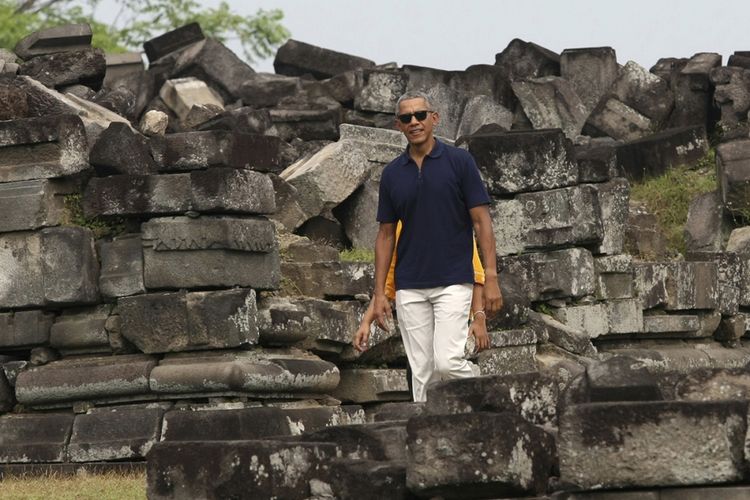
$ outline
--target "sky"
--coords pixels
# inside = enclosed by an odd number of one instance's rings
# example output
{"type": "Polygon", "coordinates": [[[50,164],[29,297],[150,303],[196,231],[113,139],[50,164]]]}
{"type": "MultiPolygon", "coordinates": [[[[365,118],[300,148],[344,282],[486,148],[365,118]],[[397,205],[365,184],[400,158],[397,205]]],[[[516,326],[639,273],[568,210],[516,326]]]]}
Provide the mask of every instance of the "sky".
{"type": "MultiPolygon", "coordinates": [[[[371,1],[341,0],[228,0],[236,12],[251,14],[258,9],[280,8],[284,13],[284,24],[296,40],[371,59],[378,63],[411,64],[458,71],[474,64],[493,64],[496,56],[515,38],[534,42],[558,53],[567,48],[609,46],[614,48],[621,65],[631,59],[649,69],[660,57],[689,57],[698,52],[717,52],[723,55],[723,64],[735,50],[750,50],[750,1],[638,0],[619,1],[597,0],[474,0],[449,1],[445,0],[375,0],[371,1]]],[[[253,64],[255,71],[273,72],[272,59],[253,64]]]]}

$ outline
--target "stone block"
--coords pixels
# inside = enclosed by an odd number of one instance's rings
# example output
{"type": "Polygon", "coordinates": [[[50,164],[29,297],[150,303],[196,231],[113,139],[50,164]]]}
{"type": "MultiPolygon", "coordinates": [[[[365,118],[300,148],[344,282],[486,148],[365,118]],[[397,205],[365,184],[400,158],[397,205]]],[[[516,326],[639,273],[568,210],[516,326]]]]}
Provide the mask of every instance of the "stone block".
{"type": "Polygon", "coordinates": [[[578,172],[571,142],[558,130],[543,130],[541,131],[521,131],[502,134],[478,134],[471,137],[468,141],[469,150],[474,157],[490,194],[500,195],[531,191],[548,190],[572,185],[578,182],[578,172]]]}
{"type": "Polygon", "coordinates": [[[185,121],[189,113],[194,106],[215,106],[223,110],[224,103],[220,96],[204,82],[193,77],[182,78],[167,80],[161,88],[159,92],[159,96],[170,109],[177,115],[180,120],[185,121]]]}
{"type": "Polygon", "coordinates": [[[50,338],[50,329],[54,319],[54,314],[37,310],[29,310],[27,311],[19,311],[4,313],[0,313],[0,346],[5,347],[16,347],[46,344],[50,338]]]}
{"type": "Polygon", "coordinates": [[[303,351],[278,349],[272,350],[255,349],[250,351],[217,351],[201,353],[184,353],[167,355],[151,372],[149,382],[152,391],[162,397],[172,397],[183,398],[189,395],[197,397],[201,395],[248,395],[261,398],[296,398],[330,392],[339,384],[339,371],[335,365],[303,351]]]}
{"type": "Polygon", "coordinates": [[[49,339],[49,345],[64,354],[90,352],[111,352],[107,322],[111,309],[111,305],[102,305],[98,307],[81,310],[65,310],[55,321],[50,330],[49,339]]]}
{"type": "Polygon", "coordinates": [[[142,244],[140,234],[119,236],[110,241],[99,241],[98,250],[101,262],[101,268],[99,280],[99,286],[102,296],[109,299],[142,293],[146,292],[144,283],[142,244]]]}
{"type": "Polygon", "coordinates": [[[337,446],[333,443],[308,443],[268,440],[258,441],[244,441],[164,442],[156,444],[150,451],[147,469],[148,497],[153,499],[184,498],[280,498],[292,500],[302,500],[310,497],[310,482],[328,476],[328,463],[337,456],[337,446]]]}
{"type": "Polygon", "coordinates": [[[214,166],[225,166],[237,168],[244,168],[246,164],[245,150],[242,146],[243,137],[239,134],[221,130],[209,130],[207,131],[184,132],[153,137],[151,139],[151,153],[157,165],[157,169],[162,172],[172,172],[199,169],[203,169],[214,166]]]}
{"type": "Polygon", "coordinates": [[[729,250],[725,252],[694,252],[686,254],[686,259],[690,261],[713,262],[717,265],[718,279],[718,308],[722,315],[731,316],[736,314],[743,299],[743,292],[747,287],[748,280],[747,273],[747,257],[729,250]]]}
{"type": "Polygon", "coordinates": [[[596,350],[593,345],[587,332],[558,321],[549,315],[534,312],[529,314],[530,322],[530,327],[539,331],[541,336],[546,336],[551,343],[569,352],[585,356],[592,357],[596,356],[596,350]]]}
{"type": "Polygon", "coordinates": [[[353,368],[342,370],[340,383],[331,394],[342,401],[351,401],[357,403],[365,403],[383,401],[409,401],[411,397],[405,369],[382,369],[353,368]]]}
{"type": "Polygon", "coordinates": [[[718,270],[716,264],[712,262],[687,262],[653,263],[644,262],[635,264],[635,281],[637,293],[641,300],[643,309],[650,309],[657,306],[663,306],[668,310],[709,309],[714,309],[718,307],[718,270]]]}
{"type": "Polygon", "coordinates": [[[0,463],[37,463],[62,462],[66,460],[66,447],[71,431],[74,415],[62,413],[48,413],[43,414],[6,415],[0,418],[0,463]]]}
{"type": "Polygon", "coordinates": [[[510,200],[496,200],[491,207],[492,216],[498,255],[507,255],[529,251],[575,245],[596,244],[602,241],[603,231],[598,195],[603,191],[591,186],[573,186],[573,187],[530,193],[523,193],[510,200]]]}
{"type": "Polygon", "coordinates": [[[609,334],[618,334],[637,333],[643,331],[644,318],[640,300],[636,298],[627,298],[625,299],[611,300],[604,303],[605,307],[609,334]]]}
{"type": "Polygon", "coordinates": [[[72,175],[88,168],[88,149],[85,130],[79,117],[68,115],[38,118],[28,118],[0,122],[0,182],[5,182],[60,177],[72,175]]]}
{"type": "Polygon", "coordinates": [[[323,140],[335,141],[339,139],[339,127],[342,123],[342,107],[338,102],[328,97],[321,97],[313,99],[305,99],[301,96],[295,99],[284,100],[283,104],[269,110],[269,115],[277,136],[286,141],[291,142],[296,138],[306,141],[323,140]]]}
{"type": "Polygon", "coordinates": [[[597,257],[594,259],[596,274],[596,297],[603,300],[631,298],[634,294],[633,279],[634,281],[634,272],[632,262],[632,257],[626,254],[597,257]]]}
{"type": "Polygon", "coordinates": [[[245,81],[240,88],[240,97],[244,105],[256,108],[262,108],[275,106],[285,98],[301,92],[302,86],[300,78],[296,77],[290,77],[268,73],[257,73],[250,79],[245,81]]]}
{"type": "Polygon", "coordinates": [[[164,410],[160,408],[125,408],[99,409],[75,417],[68,447],[68,460],[72,462],[86,462],[145,459],[148,452],[155,443],[159,441],[164,410]]]}
{"type": "Polygon", "coordinates": [[[719,181],[719,191],[723,205],[730,213],[739,215],[745,212],[750,204],[748,200],[748,188],[750,177],[750,140],[744,139],[721,144],[717,148],[716,162],[719,181]]]}
{"type": "Polygon", "coordinates": [[[373,68],[375,63],[367,59],[319,47],[295,40],[289,39],[277,52],[274,61],[274,69],[276,73],[289,76],[301,76],[308,74],[319,80],[329,78],[348,71],[363,68],[373,68]]]}
{"type": "Polygon", "coordinates": [[[705,128],[698,126],[669,129],[641,139],[632,141],[618,147],[617,153],[618,163],[621,170],[628,179],[637,181],[650,177],[654,177],[664,174],[669,168],[684,165],[691,165],[704,158],[707,153],[709,145],[705,133],[705,128]]]}
{"type": "Polygon", "coordinates": [[[330,466],[331,473],[330,484],[330,490],[339,498],[377,498],[406,499],[410,494],[406,486],[406,473],[404,464],[390,461],[358,460],[336,460],[330,466]],[[365,482],[360,479],[365,476],[369,479],[365,482]]]}
{"type": "Polygon", "coordinates": [[[66,24],[36,31],[18,41],[13,51],[19,58],[26,60],[31,59],[32,57],[66,51],[74,51],[89,48],[92,40],[92,30],[88,24],[66,24]]]}
{"type": "Polygon", "coordinates": [[[369,294],[374,284],[374,264],[358,262],[325,262],[299,263],[283,262],[281,266],[281,273],[291,292],[316,298],[327,299],[353,297],[359,294],[369,294]]]}
{"type": "Polygon", "coordinates": [[[0,223],[0,232],[21,231],[59,225],[65,221],[66,216],[65,197],[73,192],[74,188],[71,184],[63,180],[54,180],[41,179],[4,183],[0,184],[0,213],[7,214],[0,223]]]}
{"type": "Polygon", "coordinates": [[[356,460],[389,460],[402,464],[406,459],[406,422],[380,422],[352,425],[334,426],[317,430],[311,433],[306,433],[299,437],[291,438],[295,441],[312,442],[332,442],[338,445],[344,458],[356,460]]]}
{"type": "Polygon", "coordinates": [[[205,38],[200,26],[197,22],[193,22],[168,32],[144,42],[143,46],[149,61],[152,63],[164,56],[184,48],[205,38]]]}
{"type": "Polygon", "coordinates": [[[560,75],[569,82],[573,90],[580,98],[583,104],[585,116],[589,114],[596,106],[600,100],[610,89],[618,74],[618,67],[615,50],[610,47],[592,47],[589,48],[565,49],[560,55],[560,75]]]}
{"type": "Polygon", "coordinates": [[[670,117],[670,126],[677,127],[692,125],[699,125],[708,126],[709,120],[712,114],[712,94],[713,88],[709,76],[712,69],[721,66],[722,57],[715,53],[697,53],[685,62],[677,65],[673,68],[670,83],[675,98],[675,107],[670,117]]]}
{"type": "Polygon", "coordinates": [[[512,87],[526,115],[535,129],[561,129],[567,138],[573,140],[581,133],[588,114],[587,109],[571,83],[566,79],[554,75],[540,78],[517,81],[512,82],[512,87]]]}
{"type": "Polygon", "coordinates": [[[375,241],[379,225],[376,219],[379,194],[379,182],[382,169],[372,169],[370,175],[358,189],[335,209],[334,214],[340,220],[347,237],[351,242],[352,248],[374,248],[375,241]]]}
{"type": "Polygon", "coordinates": [[[594,251],[599,254],[614,255],[623,253],[625,241],[625,227],[628,217],[629,210],[630,188],[628,181],[622,178],[615,178],[608,182],[590,185],[596,190],[596,196],[601,214],[602,234],[601,242],[594,251]]]}
{"type": "Polygon", "coordinates": [[[738,315],[722,318],[720,325],[714,336],[715,339],[723,342],[727,345],[735,345],[745,334],[748,329],[747,315],[743,314],[738,314],[738,315]]]}
{"type": "Polygon", "coordinates": [[[64,359],[28,369],[18,374],[16,381],[16,395],[19,402],[31,408],[60,406],[71,407],[74,403],[82,401],[119,401],[145,399],[156,399],[150,394],[149,383],[149,375],[158,362],[155,358],[147,355],[122,355],[118,356],[96,356],[64,359]]]}
{"type": "Polygon", "coordinates": [[[12,308],[59,305],[82,305],[96,303],[99,298],[98,283],[98,266],[91,231],[81,227],[70,227],[48,228],[35,232],[19,232],[0,234],[0,266],[3,270],[4,280],[0,282],[0,308],[12,308]]]}
{"type": "Polygon", "coordinates": [[[717,252],[721,250],[725,232],[725,228],[723,204],[717,191],[698,195],[691,201],[685,226],[686,250],[694,252],[717,252]]]}
{"type": "Polygon", "coordinates": [[[244,134],[263,134],[274,125],[271,121],[269,110],[265,109],[253,109],[246,106],[233,109],[229,109],[204,123],[198,126],[198,130],[202,131],[213,130],[226,130],[233,131],[244,134]]]}
{"type": "Polygon", "coordinates": [[[279,257],[272,223],[262,218],[203,217],[195,219],[183,217],[153,219],[143,224],[144,280],[147,289],[243,286],[262,289],[277,288],[280,280],[279,257]]]}
{"type": "Polygon", "coordinates": [[[629,141],[638,140],[651,134],[653,130],[653,124],[650,119],[613,97],[604,96],[588,117],[582,132],[587,135],[598,136],[608,136],[618,140],[629,141]]]}
{"type": "Polygon", "coordinates": [[[428,388],[427,399],[423,414],[441,415],[446,414],[488,412],[510,412],[517,413],[530,423],[547,428],[557,428],[557,410],[560,387],[557,380],[552,376],[536,372],[529,372],[510,375],[494,375],[465,379],[445,380],[428,388]]]}
{"type": "Polygon", "coordinates": [[[106,73],[106,61],[104,53],[101,49],[86,48],[82,50],[58,52],[53,54],[35,56],[19,66],[18,74],[28,76],[51,88],[57,88],[80,84],[98,91],[101,87],[106,73]]]}
{"type": "Polygon", "coordinates": [[[405,93],[407,85],[408,77],[403,71],[386,70],[363,70],[363,85],[359,94],[354,98],[354,107],[359,110],[380,112],[390,114],[395,113],[397,100],[405,93]]]}
{"type": "Polygon", "coordinates": [[[643,331],[647,334],[658,334],[663,335],[670,334],[687,337],[691,337],[700,336],[700,327],[701,329],[700,317],[696,315],[647,315],[643,317],[643,331]]]}
{"type": "Polygon", "coordinates": [[[585,332],[591,338],[595,338],[609,333],[609,325],[606,304],[591,304],[589,305],[566,306],[559,308],[553,309],[553,316],[559,321],[563,323],[567,326],[576,330],[585,332]]]}
{"type": "Polygon", "coordinates": [[[120,321],[120,333],[141,351],[147,353],[172,352],[229,348],[256,344],[258,340],[257,312],[254,291],[247,288],[204,292],[184,292],[147,294],[120,298],[117,303],[117,311],[120,321]]]}
{"type": "Polygon", "coordinates": [[[668,82],[632,61],[628,61],[624,66],[620,67],[616,78],[609,91],[621,102],[650,119],[657,125],[665,124],[674,106],[674,97],[669,87],[668,82]]]}
{"type": "Polygon", "coordinates": [[[91,178],[84,193],[84,213],[89,216],[99,216],[168,215],[190,211],[208,213],[266,214],[274,212],[276,207],[272,183],[266,175],[249,170],[217,167],[208,170],[177,174],[143,176],[137,175],[122,175],[91,178]]]}
{"type": "Polygon", "coordinates": [[[586,368],[585,381],[586,394],[585,401],[576,401],[582,403],[595,403],[621,401],[660,401],[664,399],[657,378],[635,359],[624,356],[615,356],[605,361],[593,363],[586,368]]]}
{"type": "Polygon", "coordinates": [[[15,405],[15,395],[14,390],[7,379],[4,370],[0,370],[0,414],[11,411],[15,405]]]}
{"type": "Polygon", "coordinates": [[[574,298],[593,294],[595,290],[595,281],[594,260],[589,251],[579,248],[568,249],[549,252],[525,254],[499,258],[500,282],[515,278],[530,301],[548,300],[554,298],[574,298]]]}
{"type": "Polygon", "coordinates": [[[713,95],[714,101],[720,108],[722,124],[731,125],[736,125],[747,120],[747,113],[750,108],[750,100],[748,100],[748,88],[750,88],[750,73],[749,69],[734,67],[719,67],[711,70],[710,75],[711,82],[715,85],[715,90],[713,95]]]}
{"type": "Polygon", "coordinates": [[[569,406],[561,415],[558,447],[561,481],[583,488],[618,488],[668,486],[731,482],[742,476],[742,461],[746,427],[745,423],[747,407],[746,402],[647,402],[595,403],[569,406]]]}
{"type": "Polygon", "coordinates": [[[414,493],[426,497],[460,498],[490,496],[512,496],[544,493],[553,461],[554,440],[549,434],[510,412],[423,416],[411,418],[407,426],[408,439],[407,486],[414,493]],[[503,433],[490,432],[490,429],[506,429],[503,433]]]}
{"type": "Polygon", "coordinates": [[[535,357],[536,351],[536,344],[493,348],[483,351],[478,354],[477,361],[481,375],[512,375],[520,373],[537,371],[538,369],[535,357]]]}
{"type": "Polygon", "coordinates": [[[373,422],[396,421],[405,421],[412,417],[423,414],[425,403],[409,402],[387,402],[385,403],[375,404],[367,407],[367,420],[373,422]]]}
{"type": "Polygon", "coordinates": [[[603,140],[592,140],[587,144],[576,144],[575,149],[575,156],[579,171],[579,175],[578,179],[580,183],[595,182],[604,182],[619,176],[616,153],[618,142],[604,137],[603,140]]]}
{"type": "Polygon", "coordinates": [[[134,131],[129,125],[119,122],[113,122],[99,137],[91,149],[90,161],[98,175],[132,174],[137,175],[146,175],[156,173],[156,164],[151,156],[149,143],[148,139],[134,131]]]}
{"type": "Polygon", "coordinates": [[[512,40],[504,50],[495,56],[495,65],[499,66],[505,73],[510,81],[514,81],[526,78],[532,78],[560,75],[560,56],[553,52],[532,42],[526,42],[517,38],[512,40]]]}
{"type": "Polygon", "coordinates": [[[152,110],[146,111],[141,118],[138,128],[145,136],[161,136],[165,134],[169,123],[169,116],[164,112],[153,109],[152,110]]]}
{"type": "Polygon", "coordinates": [[[135,76],[139,77],[143,76],[145,70],[143,60],[140,52],[124,52],[126,53],[109,54],[105,54],[106,64],[106,70],[103,87],[112,89],[116,88],[124,81],[135,76]]]}

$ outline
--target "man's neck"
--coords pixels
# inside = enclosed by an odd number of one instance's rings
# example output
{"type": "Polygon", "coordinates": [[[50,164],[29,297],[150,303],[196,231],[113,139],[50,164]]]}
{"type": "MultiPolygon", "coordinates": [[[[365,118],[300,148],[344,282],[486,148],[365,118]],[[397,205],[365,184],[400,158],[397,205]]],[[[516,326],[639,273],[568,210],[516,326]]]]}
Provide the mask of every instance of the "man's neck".
{"type": "Polygon", "coordinates": [[[431,136],[430,138],[422,143],[417,145],[411,144],[409,146],[409,156],[413,159],[420,167],[425,156],[426,156],[431,152],[434,147],[436,142],[434,137],[431,136]]]}

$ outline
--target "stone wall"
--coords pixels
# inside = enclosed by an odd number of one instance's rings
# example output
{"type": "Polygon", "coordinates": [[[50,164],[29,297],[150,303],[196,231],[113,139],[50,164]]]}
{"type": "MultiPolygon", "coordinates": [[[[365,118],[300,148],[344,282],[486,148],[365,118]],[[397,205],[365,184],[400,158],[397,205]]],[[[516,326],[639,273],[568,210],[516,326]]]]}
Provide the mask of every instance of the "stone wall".
{"type": "Polygon", "coordinates": [[[637,489],[658,498],[701,484],[707,496],[749,493],[745,487],[715,486],[746,480],[747,348],[743,343],[750,309],[750,252],[746,227],[731,227],[750,211],[744,183],[750,178],[746,54],[738,51],[724,67],[718,54],[701,53],[687,59],[664,58],[648,71],[631,61],[621,65],[610,47],[570,49],[560,54],[515,38],[491,63],[455,71],[377,63],[290,39],[277,53],[274,74],[259,74],[193,24],[146,42],[147,71],[137,55],[108,56],[91,47],[88,26],[65,26],[32,34],[0,57],[0,322],[0,472],[12,473],[28,464],[96,464],[148,460],[150,498],[406,498],[410,497],[479,498],[553,494],[558,498],[591,498],[586,489],[637,489]],[[383,167],[407,145],[393,127],[395,100],[408,89],[425,91],[441,114],[440,137],[473,153],[489,191],[505,309],[490,322],[491,349],[470,356],[485,376],[433,386],[424,405],[409,403],[405,355],[398,332],[373,328],[369,351],[359,354],[350,344],[373,287],[372,264],[340,260],[342,247],[372,248],[376,230],[377,186],[383,167]],[[676,260],[654,259],[661,234],[629,201],[631,183],[705,158],[711,136],[717,144],[718,191],[694,201],[687,225],[688,255],[676,260]]]}

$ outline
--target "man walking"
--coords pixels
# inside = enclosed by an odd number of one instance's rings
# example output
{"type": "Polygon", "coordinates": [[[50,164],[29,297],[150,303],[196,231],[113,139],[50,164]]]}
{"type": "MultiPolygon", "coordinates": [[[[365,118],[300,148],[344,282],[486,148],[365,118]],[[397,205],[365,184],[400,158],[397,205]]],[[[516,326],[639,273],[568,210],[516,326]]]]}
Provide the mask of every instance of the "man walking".
{"type": "Polygon", "coordinates": [[[432,134],[439,121],[439,113],[432,109],[426,95],[419,93],[407,93],[397,101],[396,126],[406,137],[409,144],[407,150],[385,167],[381,178],[377,219],[380,224],[375,246],[375,273],[374,312],[381,328],[390,320],[391,311],[384,287],[394,248],[396,223],[400,220],[403,228],[398,243],[395,276],[397,310],[403,341],[411,369],[414,401],[426,401],[426,385],[439,379],[470,377],[473,373],[470,363],[463,358],[474,280],[472,264],[473,231],[476,235],[484,265],[483,309],[473,311],[471,320],[483,321],[503,306],[497,277],[495,245],[488,207],[490,200],[474,160],[467,151],[441,143],[432,134]]]}

